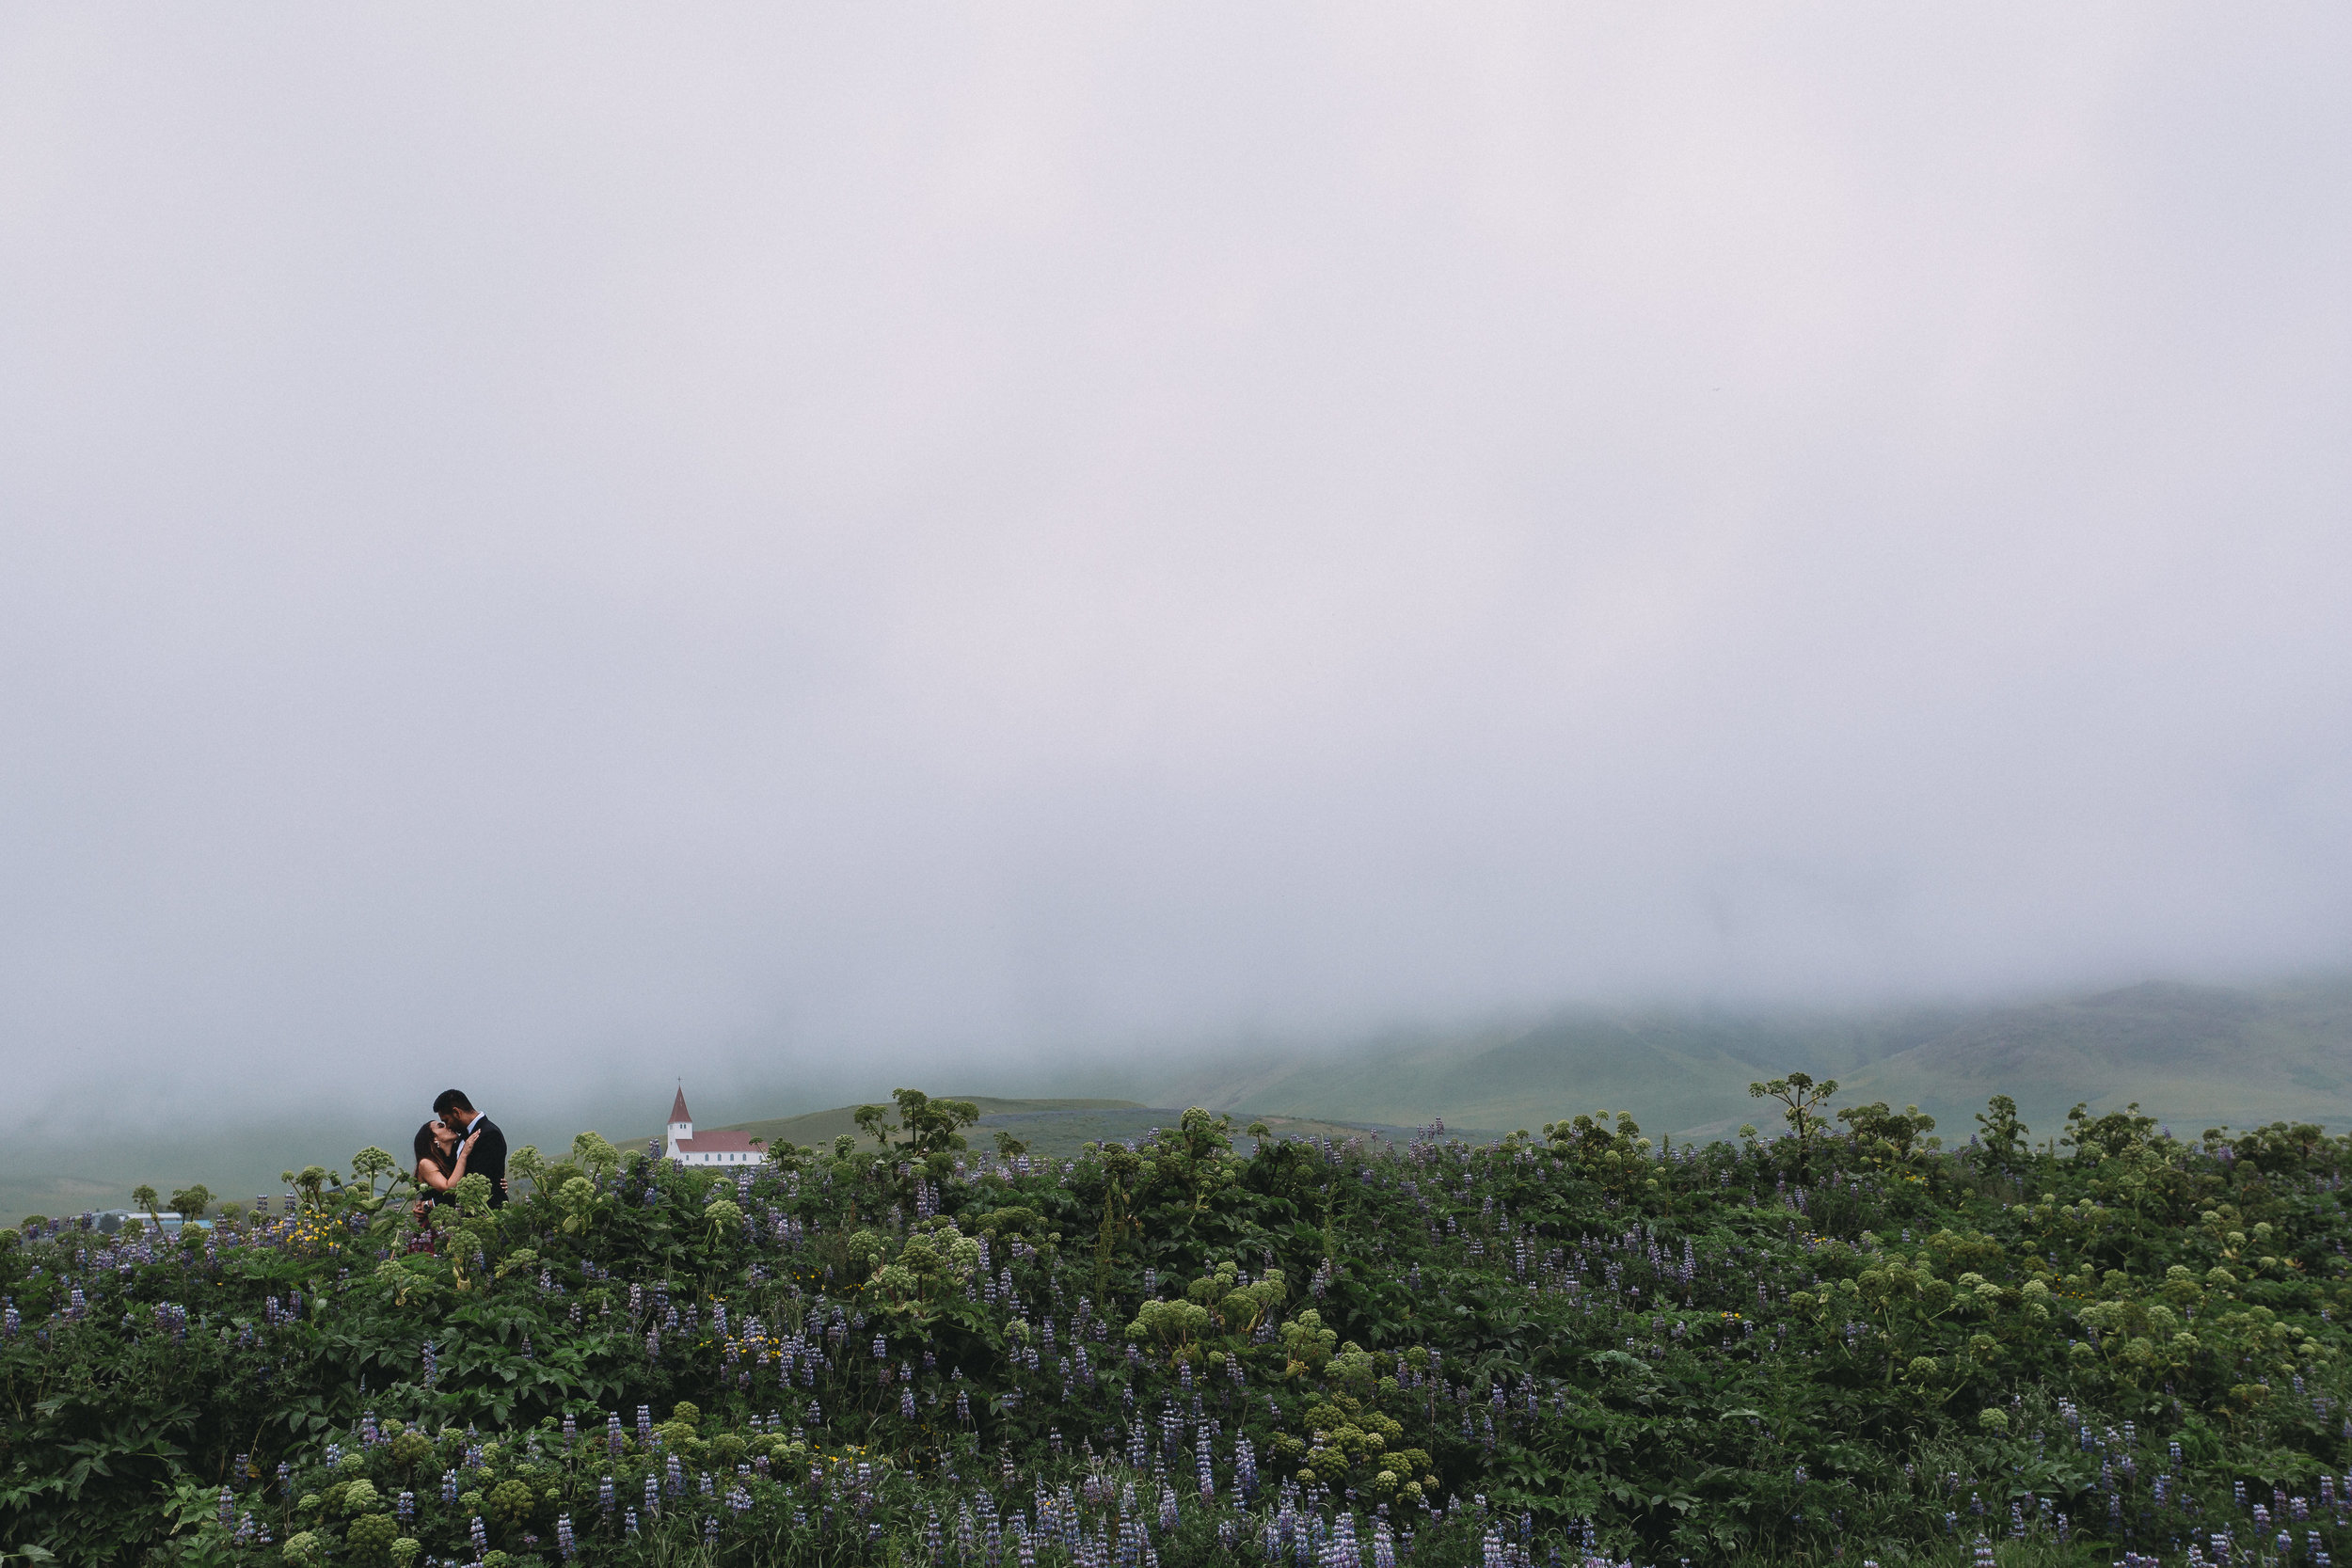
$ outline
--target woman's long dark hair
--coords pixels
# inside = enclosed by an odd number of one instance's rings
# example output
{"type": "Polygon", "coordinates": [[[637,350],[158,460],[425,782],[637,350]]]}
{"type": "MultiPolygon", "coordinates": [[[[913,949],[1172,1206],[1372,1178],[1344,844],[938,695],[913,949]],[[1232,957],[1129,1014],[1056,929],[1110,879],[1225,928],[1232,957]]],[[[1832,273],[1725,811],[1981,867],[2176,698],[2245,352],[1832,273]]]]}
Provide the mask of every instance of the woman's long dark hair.
{"type": "Polygon", "coordinates": [[[415,1157],[420,1162],[430,1159],[445,1173],[453,1168],[454,1155],[442,1153],[434,1135],[438,1122],[428,1119],[418,1131],[414,1144],[415,1157]]]}

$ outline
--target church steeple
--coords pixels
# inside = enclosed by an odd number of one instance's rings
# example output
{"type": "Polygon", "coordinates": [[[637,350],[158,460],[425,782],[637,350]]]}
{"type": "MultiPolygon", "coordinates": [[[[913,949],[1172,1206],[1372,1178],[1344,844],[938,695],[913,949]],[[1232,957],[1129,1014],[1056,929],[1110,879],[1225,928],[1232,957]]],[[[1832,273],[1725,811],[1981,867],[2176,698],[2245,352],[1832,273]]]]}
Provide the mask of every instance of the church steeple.
{"type": "Polygon", "coordinates": [[[693,1136],[692,1119],[683,1097],[682,1082],[675,1094],[665,1134],[666,1139],[674,1147],[678,1141],[690,1139],[693,1136]]]}

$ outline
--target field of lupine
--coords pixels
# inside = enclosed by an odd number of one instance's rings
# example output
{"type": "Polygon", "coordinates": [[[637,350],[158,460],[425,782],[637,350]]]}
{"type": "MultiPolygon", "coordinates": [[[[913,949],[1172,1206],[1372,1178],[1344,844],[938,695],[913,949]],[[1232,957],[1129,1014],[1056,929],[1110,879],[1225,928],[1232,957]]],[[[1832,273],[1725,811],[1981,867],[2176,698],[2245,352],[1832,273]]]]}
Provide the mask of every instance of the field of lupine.
{"type": "Polygon", "coordinates": [[[1264,1140],[1240,1157],[1226,1120],[1195,1111],[1149,1140],[1062,1160],[964,1147],[970,1107],[911,1093],[826,1150],[784,1149],[755,1172],[682,1171],[585,1134],[557,1161],[517,1150],[514,1202],[494,1212],[477,1176],[439,1228],[420,1231],[390,1159],[376,1149],[183,1236],[101,1234],[85,1220],[34,1220],[1,1236],[0,1562],[267,1564],[847,1563],[1101,1568],[1253,1560],[1293,1568],[1716,1562],[2327,1563],[2352,1528],[2352,1395],[2345,1366],[2347,1140],[2289,1125],[2178,1139],[2137,1115],[2083,1116],[2037,1143],[1999,1099],[1947,1149],[1918,1116],[1879,1105],[1833,1111],[1833,1088],[1796,1076],[1756,1086],[1773,1135],[1677,1148],[1602,1111],[1477,1148],[1431,1132],[1406,1145],[1264,1140]]]}

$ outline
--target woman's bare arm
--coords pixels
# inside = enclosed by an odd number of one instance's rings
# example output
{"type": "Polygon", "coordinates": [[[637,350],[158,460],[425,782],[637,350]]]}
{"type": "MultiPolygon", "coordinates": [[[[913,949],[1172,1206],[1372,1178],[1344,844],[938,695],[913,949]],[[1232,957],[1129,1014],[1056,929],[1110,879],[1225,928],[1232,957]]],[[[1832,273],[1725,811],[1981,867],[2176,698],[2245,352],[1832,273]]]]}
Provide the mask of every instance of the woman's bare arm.
{"type": "Polygon", "coordinates": [[[455,1179],[455,1174],[445,1175],[440,1171],[437,1163],[429,1158],[418,1163],[416,1176],[421,1184],[437,1191],[445,1190],[453,1184],[455,1179]]]}
{"type": "Polygon", "coordinates": [[[446,1184],[452,1185],[466,1174],[467,1158],[475,1143],[482,1134],[477,1131],[468,1135],[461,1143],[453,1166],[446,1184]]]}

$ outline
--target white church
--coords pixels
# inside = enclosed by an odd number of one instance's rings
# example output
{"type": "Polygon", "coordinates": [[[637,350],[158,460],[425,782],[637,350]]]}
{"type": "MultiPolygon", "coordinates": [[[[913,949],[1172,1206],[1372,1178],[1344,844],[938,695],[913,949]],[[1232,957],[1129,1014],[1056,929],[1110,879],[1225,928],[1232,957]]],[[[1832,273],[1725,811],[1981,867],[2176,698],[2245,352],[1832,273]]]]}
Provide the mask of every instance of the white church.
{"type": "Polygon", "coordinates": [[[739,1131],[713,1131],[697,1136],[680,1085],[676,1093],[665,1131],[664,1156],[681,1165],[708,1166],[753,1164],[763,1158],[764,1143],[739,1131]]]}

